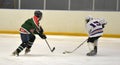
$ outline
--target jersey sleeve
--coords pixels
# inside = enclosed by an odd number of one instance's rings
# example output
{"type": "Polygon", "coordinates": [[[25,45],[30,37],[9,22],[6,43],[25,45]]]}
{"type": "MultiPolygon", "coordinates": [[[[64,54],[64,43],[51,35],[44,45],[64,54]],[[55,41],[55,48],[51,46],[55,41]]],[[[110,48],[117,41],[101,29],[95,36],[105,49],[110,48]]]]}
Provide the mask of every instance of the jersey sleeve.
{"type": "Polygon", "coordinates": [[[91,27],[89,23],[87,23],[86,26],[86,30],[89,36],[91,34],[92,26],[91,27]]]}
{"type": "Polygon", "coordinates": [[[103,18],[99,18],[99,22],[103,25],[106,25],[107,23],[107,21],[103,18]]]}

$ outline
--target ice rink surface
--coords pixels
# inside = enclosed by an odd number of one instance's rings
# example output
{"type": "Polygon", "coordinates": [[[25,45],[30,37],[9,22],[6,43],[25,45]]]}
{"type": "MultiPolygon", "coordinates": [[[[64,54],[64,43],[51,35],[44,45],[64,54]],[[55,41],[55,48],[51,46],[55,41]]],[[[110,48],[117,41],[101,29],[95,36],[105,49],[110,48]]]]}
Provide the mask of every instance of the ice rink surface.
{"type": "Polygon", "coordinates": [[[26,55],[24,55],[24,50],[21,52],[19,57],[10,55],[12,54],[12,53],[20,44],[21,43],[20,36],[16,34],[0,34],[0,65],[120,65],[120,38],[105,38],[101,37],[99,40],[98,49],[98,55],[94,56],[86,56],[86,53],[89,52],[89,47],[88,49],[87,42],[74,52],[69,54],[62,54],[65,50],[70,51],[71,51],[77,47],[79,45],[85,40],[87,39],[87,37],[83,37],[79,36],[80,37],[72,36],[55,36],[47,35],[47,40],[51,47],[56,47],[55,51],[52,54],[50,51],[44,39],[38,38],[40,37],[36,35],[36,39],[30,53],[26,55]]]}

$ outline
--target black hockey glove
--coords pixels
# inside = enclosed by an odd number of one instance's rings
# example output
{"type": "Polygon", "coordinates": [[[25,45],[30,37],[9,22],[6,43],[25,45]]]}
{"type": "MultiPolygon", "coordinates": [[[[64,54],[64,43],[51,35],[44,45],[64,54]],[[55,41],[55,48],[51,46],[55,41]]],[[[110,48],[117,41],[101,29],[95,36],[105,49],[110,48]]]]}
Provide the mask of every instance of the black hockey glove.
{"type": "Polygon", "coordinates": [[[40,28],[39,33],[43,34],[43,32],[44,32],[42,27],[40,25],[40,28]]]}
{"type": "Polygon", "coordinates": [[[45,34],[38,33],[40,34],[38,34],[42,39],[46,39],[47,38],[45,34]]]}

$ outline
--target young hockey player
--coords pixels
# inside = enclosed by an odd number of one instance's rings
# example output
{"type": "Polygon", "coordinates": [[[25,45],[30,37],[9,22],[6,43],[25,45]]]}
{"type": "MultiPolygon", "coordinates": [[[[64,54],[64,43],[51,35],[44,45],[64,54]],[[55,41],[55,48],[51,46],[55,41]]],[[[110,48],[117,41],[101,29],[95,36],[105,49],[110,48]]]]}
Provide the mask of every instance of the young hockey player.
{"type": "Polygon", "coordinates": [[[89,46],[90,50],[89,54],[88,52],[87,55],[88,56],[93,56],[97,54],[97,48],[98,40],[103,34],[103,30],[104,26],[108,23],[102,18],[93,18],[92,16],[88,16],[87,18],[86,16],[86,27],[88,34],[88,38],[87,42],[89,46]]]}
{"type": "Polygon", "coordinates": [[[19,56],[19,53],[24,49],[25,49],[25,53],[26,55],[29,51],[30,53],[30,50],[36,37],[35,36],[34,34],[38,34],[42,39],[46,39],[46,35],[42,32],[44,32],[42,28],[39,24],[40,19],[41,21],[42,16],[42,12],[38,11],[35,11],[34,14],[35,15],[31,18],[25,21],[25,23],[21,25],[20,32],[20,34],[22,42],[18,47],[12,54],[15,56],[15,55],[19,56]]]}

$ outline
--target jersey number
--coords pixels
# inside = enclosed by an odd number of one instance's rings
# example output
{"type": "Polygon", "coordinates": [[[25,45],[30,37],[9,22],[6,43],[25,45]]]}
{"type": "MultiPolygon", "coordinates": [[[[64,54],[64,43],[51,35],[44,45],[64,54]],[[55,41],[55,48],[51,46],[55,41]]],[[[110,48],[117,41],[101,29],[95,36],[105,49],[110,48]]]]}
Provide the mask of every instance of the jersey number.
{"type": "Polygon", "coordinates": [[[90,24],[93,28],[94,27],[102,25],[97,21],[94,22],[90,24]]]}

